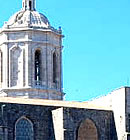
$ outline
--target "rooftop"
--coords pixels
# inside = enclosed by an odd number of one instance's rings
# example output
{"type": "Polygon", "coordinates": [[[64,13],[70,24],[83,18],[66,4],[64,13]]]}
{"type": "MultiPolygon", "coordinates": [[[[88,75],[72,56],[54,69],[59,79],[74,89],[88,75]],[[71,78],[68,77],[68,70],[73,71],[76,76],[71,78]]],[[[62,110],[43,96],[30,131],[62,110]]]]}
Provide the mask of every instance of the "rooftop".
{"type": "Polygon", "coordinates": [[[63,107],[78,108],[92,109],[101,110],[110,110],[110,111],[112,110],[111,107],[107,107],[97,106],[93,104],[86,102],[82,102],[66,101],[51,100],[35,99],[28,99],[20,98],[4,97],[0,97],[0,103],[9,103],[20,104],[24,104],[37,105],[48,106],[63,107]]]}

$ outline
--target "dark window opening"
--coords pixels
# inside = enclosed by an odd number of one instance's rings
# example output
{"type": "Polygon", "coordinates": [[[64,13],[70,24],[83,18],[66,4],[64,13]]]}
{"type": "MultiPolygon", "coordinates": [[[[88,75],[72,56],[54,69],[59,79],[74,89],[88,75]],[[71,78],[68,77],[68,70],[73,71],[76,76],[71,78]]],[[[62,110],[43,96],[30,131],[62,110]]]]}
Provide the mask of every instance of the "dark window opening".
{"type": "Polygon", "coordinates": [[[35,53],[35,77],[36,85],[40,85],[41,77],[41,54],[40,50],[37,50],[35,53]]]}
{"type": "Polygon", "coordinates": [[[128,132],[130,132],[130,114],[128,114],[128,132]]]}
{"type": "Polygon", "coordinates": [[[57,65],[56,58],[56,54],[54,52],[53,57],[53,82],[56,83],[57,82],[56,78],[57,80],[57,65]]]}
{"type": "Polygon", "coordinates": [[[130,140],[130,134],[127,135],[127,140],[130,140]]]}
{"type": "Polygon", "coordinates": [[[29,10],[32,10],[32,3],[33,2],[29,1],[29,10]]]}

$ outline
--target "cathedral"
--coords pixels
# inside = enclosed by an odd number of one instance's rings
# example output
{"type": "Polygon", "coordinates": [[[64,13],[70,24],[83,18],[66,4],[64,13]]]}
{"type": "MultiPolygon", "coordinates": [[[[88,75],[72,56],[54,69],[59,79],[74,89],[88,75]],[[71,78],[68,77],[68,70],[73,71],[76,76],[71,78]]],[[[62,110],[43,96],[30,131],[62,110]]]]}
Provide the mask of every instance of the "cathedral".
{"type": "Polygon", "coordinates": [[[52,27],[46,16],[38,12],[35,7],[37,1],[33,0],[22,0],[22,9],[14,14],[3,26],[0,30],[0,140],[130,140],[130,87],[123,87],[113,91],[108,95],[86,102],[78,102],[64,101],[64,95],[62,81],[62,40],[63,36],[61,28],[56,29],[52,27]]]}

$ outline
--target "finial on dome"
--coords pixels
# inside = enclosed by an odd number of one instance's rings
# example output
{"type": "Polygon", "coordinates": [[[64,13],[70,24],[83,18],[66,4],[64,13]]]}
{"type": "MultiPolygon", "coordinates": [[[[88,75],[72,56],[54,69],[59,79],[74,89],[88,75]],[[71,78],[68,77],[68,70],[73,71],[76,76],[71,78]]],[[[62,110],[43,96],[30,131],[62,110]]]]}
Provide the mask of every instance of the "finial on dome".
{"type": "Polygon", "coordinates": [[[32,11],[35,10],[35,0],[22,0],[22,9],[24,10],[28,10],[32,11]]]}

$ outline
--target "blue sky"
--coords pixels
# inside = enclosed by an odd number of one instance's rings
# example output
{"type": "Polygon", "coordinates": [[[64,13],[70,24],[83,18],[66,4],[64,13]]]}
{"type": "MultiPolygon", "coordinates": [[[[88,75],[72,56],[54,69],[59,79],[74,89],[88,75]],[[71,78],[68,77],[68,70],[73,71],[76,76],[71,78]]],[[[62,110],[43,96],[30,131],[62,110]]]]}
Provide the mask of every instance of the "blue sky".
{"type": "MultiPolygon", "coordinates": [[[[36,0],[37,10],[47,16],[52,26],[56,28],[60,26],[62,27],[65,37],[63,40],[64,49],[63,50],[63,63],[64,91],[66,94],[66,100],[70,100],[85,101],[89,99],[97,96],[101,96],[110,92],[113,90],[122,86],[130,86],[130,1],[126,0],[75,0],[36,0]]],[[[0,27],[3,25],[4,21],[8,21],[9,17],[21,8],[22,0],[9,0],[5,1],[2,1],[0,11],[0,27]]]]}

